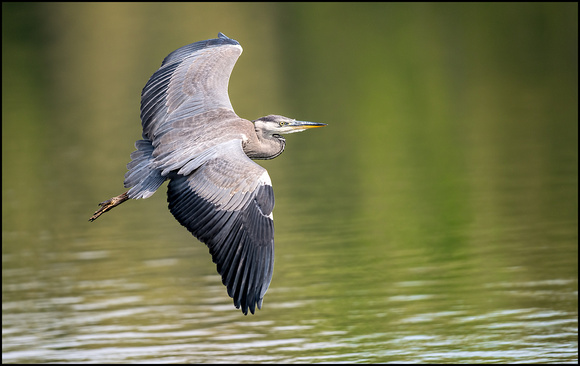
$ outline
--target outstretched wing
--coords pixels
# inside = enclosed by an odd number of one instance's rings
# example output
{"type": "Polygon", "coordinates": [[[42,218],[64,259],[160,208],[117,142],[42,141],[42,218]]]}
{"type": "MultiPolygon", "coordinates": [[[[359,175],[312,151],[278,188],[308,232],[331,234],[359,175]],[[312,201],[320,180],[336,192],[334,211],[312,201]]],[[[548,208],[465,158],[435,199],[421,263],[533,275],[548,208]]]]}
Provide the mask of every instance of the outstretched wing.
{"type": "Polygon", "coordinates": [[[141,100],[141,116],[143,131],[143,138],[155,141],[155,137],[172,121],[223,108],[233,111],[229,98],[227,89],[230,75],[237,60],[242,52],[242,48],[237,41],[229,38],[220,32],[218,38],[198,42],[179,48],[168,55],[164,60],[161,66],[151,77],[142,91],[141,100]]]}
{"type": "Polygon", "coordinates": [[[274,197],[270,179],[266,170],[249,159],[242,150],[242,139],[226,142],[209,149],[196,158],[191,160],[178,171],[172,173],[168,189],[169,208],[174,217],[196,237],[207,245],[228,292],[229,296],[233,298],[236,309],[241,307],[244,314],[249,310],[253,314],[256,306],[261,309],[262,300],[272,278],[274,257],[274,232],[272,211],[274,206],[274,197]]]}
{"type": "Polygon", "coordinates": [[[137,149],[131,156],[132,162],[127,165],[128,171],[125,176],[125,187],[129,188],[129,198],[146,198],[152,195],[167,178],[168,172],[179,167],[208,148],[232,139],[243,138],[244,128],[253,131],[253,124],[238,117],[232,109],[227,90],[230,74],[242,50],[238,42],[219,33],[218,38],[197,42],[180,48],[167,55],[161,66],[151,77],[142,91],[141,104],[142,133],[143,139],[136,142],[137,149]],[[240,130],[239,124],[246,126],[240,130]]]}

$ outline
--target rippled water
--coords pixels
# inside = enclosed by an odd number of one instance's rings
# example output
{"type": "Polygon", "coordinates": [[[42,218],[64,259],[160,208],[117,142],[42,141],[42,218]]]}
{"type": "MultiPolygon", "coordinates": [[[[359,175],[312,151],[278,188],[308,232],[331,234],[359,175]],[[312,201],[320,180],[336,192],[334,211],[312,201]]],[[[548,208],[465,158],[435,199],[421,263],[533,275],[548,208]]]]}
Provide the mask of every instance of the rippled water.
{"type": "Polygon", "coordinates": [[[3,4],[2,244],[3,363],[149,362],[190,363],[327,362],[500,363],[578,363],[578,211],[577,4],[443,5],[411,4],[45,4],[3,4]],[[122,179],[134,140],[139,139],[138,98],[142,86],[168,52],[186,43],[215,36],[219,30],[241,42],[245,50],[233,73],[229,94],[238,114],[251,119],[273,112],[329,124],[325,128],[289,136],[286,152],[275,160],[262,162],[272,177],[275,194],[276,257],[274,275],[261,310],[247,317],[233,307],[206,247],[194,239],[168,212],[164,186],[151,199],[127,202],[91,224],[87,221],[99,202],[122,192],[122,179]]]}
{"type": "MultiPolygon", "coordinates": [[[[449,264],[445,269],[413,264],[414,256],[403,256],[396,261],[401,280],[391,280],[381,273],[366,273],[368,266],[344,267],[323,266],[324,262],[349,262],[349,254],[321,250],[311,255],[283,254],[277,258],[277,272],[262,309],[257,315],[245,317],[232,306],[211,266],[201,264],[199,257],[208,257],[199,247],[186,243],[168,248],[160,259],[143,257],[138,260],[120,260],[125,250],[112,243],[99,251],[91,251],[79,244],[67,257],[49,256],[41,267],[4,269],[3,300],[3,362],[12,362],[326,362],[548,362],[573,361],[577,355],[576,278],[567,278],[522,282],[504,282],[500,280],[483,284],[473,279],[481,269],[470,269],[469,263],[449,264]]],[[[23,258],[4,257],[4,266],[12,267],[23,258]]],[[[516,276],[523,268],[494,268],[516,276]]],[[[141,250],[157,250],[134,242],[141,250]]],[[[310,244],[324,246],[320,240],[310,244]]]]}
{"type": "MultiPolygon", "coordinates": [[[[232,306],[204,246],[196,242],[164,212],[163,201],[154,202],[140,201],[107,214],[96,227],[58,239],[47,237],[37,239],[41,246],[27,245],[14,237],[9,243],[19,242],[21,247],[3,256],[3,362],[415,362],[436,363],[509,362],[573,362],[577,357],[577,278],[557,273],[575,264],[575,258],[552,254],[549,248],[530,250],[526,242],[509,244],[507,258],[500,247],[508,243],[465,249],[450,257],[404,243],[374,242],[363,235],[349,237],[345,232],[358,230],[360,223],[332,231],[316,211],[300,216],[312,225],[311,229],[278,227],[275,275],[262,309],[255,315],[244,316],[232,306]],[[135,225],[156,209],[160,205],[159,225],[135,225]],[[527,267],[525,262],[538,263],[557,268],[527,267]],[[386,254],[378,251],[381,246],[392,246],[386,254]]],[[[276,219],[285,219],[293,209],[300,210],[281,194],[276,219]]]]}

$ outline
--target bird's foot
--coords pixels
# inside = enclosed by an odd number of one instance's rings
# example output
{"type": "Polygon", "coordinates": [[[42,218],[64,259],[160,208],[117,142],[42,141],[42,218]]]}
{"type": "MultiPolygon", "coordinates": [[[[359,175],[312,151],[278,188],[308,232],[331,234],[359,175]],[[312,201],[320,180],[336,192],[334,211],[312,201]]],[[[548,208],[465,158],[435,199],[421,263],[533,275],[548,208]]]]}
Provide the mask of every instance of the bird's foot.
{"type": "Polygon", "coordinates": [[[98,204],[102,207],[101,208],[95,212],[93,216],[88,220],[92,222],[97,219],[99,216],[124,202],[128,200],[129,198],[127,194],[129,192],[126,192],[122,194],[100,203],[98,204]]]}

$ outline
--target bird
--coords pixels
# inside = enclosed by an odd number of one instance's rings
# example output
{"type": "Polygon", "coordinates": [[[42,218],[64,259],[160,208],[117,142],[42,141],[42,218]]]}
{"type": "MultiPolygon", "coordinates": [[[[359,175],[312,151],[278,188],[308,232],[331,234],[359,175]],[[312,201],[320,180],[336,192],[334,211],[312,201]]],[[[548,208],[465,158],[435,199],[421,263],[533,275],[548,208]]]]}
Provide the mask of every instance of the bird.
{"type": "Polygon", "coordinates": [[[278,115],[269,115],[252,121],[241,118],[234,111],[228,95],[229,79],[235,64],[242,52],[241,44],[219,32],[217,38],[196,42],[177,49],[165,57],[160,67],[149,79],[141,93],[141,110],[142,138],[135,143],[136,150],[131,153],[124,180],[126,192],[100,203],[100,207],[88,221],[93,221],[106,212],[131,199],[144,199],[152,196],[165,181],[169,180],[167,191],[168,208],[176,220],[207,246],[229,296],[233,299],[234,306],[245,314],[262,308],[263,299],[272,279],[274,260],[274,225],[273,220],[274,196],[271,179],[266,169],[252,160],[271,160],[284,152],[286,141],[283,135],[326,126],[327,124],[298,120],[278,115]]]}

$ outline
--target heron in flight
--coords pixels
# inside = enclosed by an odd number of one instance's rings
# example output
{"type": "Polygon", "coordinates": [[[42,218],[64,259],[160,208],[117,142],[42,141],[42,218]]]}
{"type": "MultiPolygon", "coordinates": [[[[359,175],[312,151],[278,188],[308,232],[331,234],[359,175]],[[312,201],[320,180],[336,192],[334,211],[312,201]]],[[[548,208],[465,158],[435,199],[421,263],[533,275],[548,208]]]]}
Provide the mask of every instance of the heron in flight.
{"type": "Polygon", "coordinates": [[[207,245],[228,293],[237,308],[247,315],[248,310],[254,315],[256,304],[259,310],[272,278],[274,258],[273,194],[272,183],[266,170],[251,159],[273,159],[284,151],[286,141],[281,135],[323,126],[327,124],[301,121],[277,115],[271,115],[251,121],[238,117],[234,111],[227,92],[230,75],[243,49],[238,42],[219,32],[218,38],[198,42],[179,48],[168,55],[144,87],[141,96],[142,139],[136,142],[124,181],[127,192],[100,203],[100,208],[88,221],[93,221],[101,215],[129,199],[149,198],[168,179],[168,207],[174,217],[198,239],[207,245]]]}

